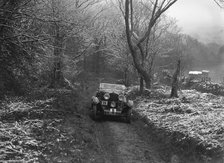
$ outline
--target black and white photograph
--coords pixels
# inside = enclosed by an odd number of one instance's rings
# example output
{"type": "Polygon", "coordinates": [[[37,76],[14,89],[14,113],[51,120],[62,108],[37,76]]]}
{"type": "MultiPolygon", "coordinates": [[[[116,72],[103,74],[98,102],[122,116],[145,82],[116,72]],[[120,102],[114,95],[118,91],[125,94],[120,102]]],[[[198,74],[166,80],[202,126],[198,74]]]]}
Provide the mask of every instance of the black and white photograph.
{"type": "Polygon", "coordinates": [[[0,163],[224,163],[224,0],[0,0],[0,163]]]}

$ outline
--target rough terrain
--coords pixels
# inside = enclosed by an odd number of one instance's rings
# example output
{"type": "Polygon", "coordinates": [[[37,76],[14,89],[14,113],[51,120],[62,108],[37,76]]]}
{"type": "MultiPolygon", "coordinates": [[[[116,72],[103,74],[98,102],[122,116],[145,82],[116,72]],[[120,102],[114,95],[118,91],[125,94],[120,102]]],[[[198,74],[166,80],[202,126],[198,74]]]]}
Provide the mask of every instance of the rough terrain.
{"type": "Polygon", "coordinates": [[[62,89],[60,92],[50,91],[50,95],[41,100],[31,100],[19,98],[7,98],[1,103],[0,118],[0,162],[30,162],[79,163],[223,163],[219,160],[211,160],[209,156],[222,153],[223,137],[223,97],[191,91],[186,91],[185,96],[175,99],[171,99],[166,97],[157,91],[153,93],[156,97],[151,97],[153,92],[148,92],[146,96],[137,96],[132,123],[128,125],[122,118],[107,118],[103,120],[95,122],[85,115],[88,103],[85,107],[83,100],[80,105],[75,102],[79,98],[70,92],[62,89]]]}
{"type": "Polygon", "coordinates": [[[135,121],[131,124],[127,124],[124,120],[117,118],[111,118],[102,121],[96,122],[80,112],[85,112],[86,108],[82,111],[81,105],[75,103],[78,97],[66,90],[54,91],[49,89],[44,98],[41,94],[32,99],[14,97],[6,98],[1,102],[0,117],[0,162],[15,162],[20,163],[24,162],[59,163],[123,163],[139,162],[142,163],[146,162],[159,163],[164,163],[159,151],[157,151],[151,140],[150,136],[146,133],[144,133],[141,126],[145,126],[139,124],[135,121]]]}
{"type": "MultiPolygon", "coordinates": [[[[66,113],[54,110],[50,110],[43,112],[38,107],[38,112],[33,110],[30,112],[28,118],[26,113],[20,111],[20,119],[14,119],[14,114],[1,115],[2,120],[0,124],[1,135],[0,136],[0,162],[16,162],[20,163],[24,162],[59,163],[126,163],[165,163],[170,162],[170,157],[165,158],[157,144],[154,143],[152,137],[146,132],[144,124],[140,120],[135,120],[130,124],[125,123],[125,121],[119,118],[110,118],[106,120],[95,122],[85,116],[75,113],[66,113]]],[[[17,102],[17,108],[21,108],[28,105],[21,102],[20,107],[17,102]]]]}
{"type": "Polygon", "coordinates": [[[200,163],[198,162],[221,163],[223,160],[223,146],[224,142],[223,139],[224,135],[223,124],[223,97],[214,95],[209,93],[201,93],[194,90],[184,90],[179,98],[170,98],[167,96],[165,96],[165,92],[161,92],[164,96],[160,95],[160,97],[154,98],[149,95],[146,97],[138,97],[136,101],[138,103],[135,109],[135,113],[144,120],[145,123],[149,126],[148,128],[151,132],[150,134],[155,136],[160,141],[164,143],[164,145],[175,151],[183,157],[183,162],[200,163]]]}
{"type": "Polygon", "coordinates": [[[153,139],[142,129],[145,127],[140,124],[140,121],[136,121],[131,124],[127,124],[119,119],[112,118],[114,119],[109,119],[109,121],[103,121],[97,123],[98,134],[97,132],[99,145],[104,156],[102,162],[109,163],[165,163],[164,158],[159,154],[161,154],[157,147],[158,144],[156,144],[152,141],[153,139]]]}

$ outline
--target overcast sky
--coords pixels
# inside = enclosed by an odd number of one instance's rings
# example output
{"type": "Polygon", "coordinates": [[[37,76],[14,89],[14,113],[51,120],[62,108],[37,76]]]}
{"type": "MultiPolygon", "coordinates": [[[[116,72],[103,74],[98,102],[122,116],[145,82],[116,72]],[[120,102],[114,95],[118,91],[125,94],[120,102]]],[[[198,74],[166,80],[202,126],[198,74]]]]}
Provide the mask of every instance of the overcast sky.
{"type": "Polygon", "coordinates": [[[214,0],[180,0],[170,8],[167,13],[171,16],[177,19],[178,23],[178,25],[182,28],[182,32],[185,33],[189,34],[197,38],[205,43],[208,43],[214,41],[222,45],[224,45],[224,9],[220,9],[213,1],[214,0]]]}

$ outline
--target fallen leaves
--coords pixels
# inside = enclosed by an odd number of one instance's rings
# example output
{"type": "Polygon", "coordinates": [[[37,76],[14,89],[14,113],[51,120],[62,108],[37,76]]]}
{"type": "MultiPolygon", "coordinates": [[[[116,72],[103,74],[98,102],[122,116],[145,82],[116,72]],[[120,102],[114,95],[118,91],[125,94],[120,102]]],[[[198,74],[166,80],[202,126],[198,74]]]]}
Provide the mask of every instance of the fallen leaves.
{"type": "Polygon", "coordinates": [[[1,123],[0,126],[1,133],[0,136],[0,160],[16,160],[19,162],[23,162],[30,161],[30,159],[37,159],[37,157],[41,154],[39,150],[38,152],[39,146],[39,141],[32,137],[32,133],[30,131],[30,127],[21,122],[12,122],[10,123],[1,123]],[[34,151],[33,150],[34,148],[38,150],[34,151]]]}

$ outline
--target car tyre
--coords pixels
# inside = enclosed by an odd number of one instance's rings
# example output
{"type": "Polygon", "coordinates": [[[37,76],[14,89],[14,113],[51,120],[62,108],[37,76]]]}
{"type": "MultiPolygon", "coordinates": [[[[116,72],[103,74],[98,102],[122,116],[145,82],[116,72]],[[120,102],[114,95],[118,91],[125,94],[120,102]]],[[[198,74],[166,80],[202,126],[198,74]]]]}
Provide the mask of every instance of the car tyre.
{"type": "Polygon", "coordinates": [[[128,110],[127,113],[126,118],[126,122],[130,124],[131,122],[131,110],[128,110]]]}
{"type": "Polygon", "coordinates": [[[98,106],[94,105],[92,107],[92,112],[93,120],[97,120],[98,116],[97,118],[97,107],[98,106]]]}
{"type": "Polygon", "coordinates": [[[96,120],[101,120],[102,116],[100,112],[100,115],[99,113],[97,114],[98,111],[97,106],[98,105],[93,105],[92,108],[92,114],[93,120],[98,121],[96,120]]]}

